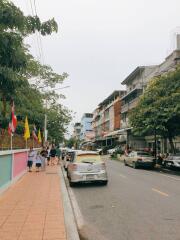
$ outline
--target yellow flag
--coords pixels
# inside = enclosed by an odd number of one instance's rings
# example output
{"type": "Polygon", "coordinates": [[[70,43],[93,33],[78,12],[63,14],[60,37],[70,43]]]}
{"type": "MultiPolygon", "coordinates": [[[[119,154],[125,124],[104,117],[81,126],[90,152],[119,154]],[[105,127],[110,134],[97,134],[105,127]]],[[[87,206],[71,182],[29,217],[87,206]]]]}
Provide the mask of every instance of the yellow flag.
{"type": "Polygon", "coordinates": [[[28,122],[27,116],[26,116],[25,120],[25,124],[24,137],[26,141],[29,137],[30,139],[30,132],[28,122]]]}
{"type": "Polygon", "coordinates": [[[40,129],[39,128],[38,135],[38,142],[41,143],[42,141],[40,129]]]}

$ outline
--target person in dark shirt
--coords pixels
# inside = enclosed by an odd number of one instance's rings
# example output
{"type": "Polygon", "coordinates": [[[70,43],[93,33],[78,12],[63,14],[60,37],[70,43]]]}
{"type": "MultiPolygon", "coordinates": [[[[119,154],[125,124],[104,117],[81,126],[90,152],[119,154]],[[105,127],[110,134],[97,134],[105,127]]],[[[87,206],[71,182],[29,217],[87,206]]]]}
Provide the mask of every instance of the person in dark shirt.
{"type": "Polygon", "coordinates": [[[45,148],[47,147],[43,147],[43,148],[40,153],[40,154],[42,157],[42,170],[44,170],[45,172],[46,161],[48,153],[47,149],[45,148]]]}
{"type": "Polygon", "coordinates": [[[50,157],[51,165],[55,165],[56,151],[55,146],[53,145],[50,151],[50,157]]]}

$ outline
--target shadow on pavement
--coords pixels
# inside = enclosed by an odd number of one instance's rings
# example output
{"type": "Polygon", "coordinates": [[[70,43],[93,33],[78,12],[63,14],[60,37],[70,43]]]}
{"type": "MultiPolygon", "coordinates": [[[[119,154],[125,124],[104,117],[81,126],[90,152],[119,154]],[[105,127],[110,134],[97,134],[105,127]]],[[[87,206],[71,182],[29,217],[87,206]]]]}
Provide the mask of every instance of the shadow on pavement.
{"type": "Polygon", "coordinates": [[[165,168],[161,167],[159,168],[155,168],[154,171],[162,173],[164,173],[175,176],[180,176],[180,169],[178,168],[173,167],[175,168],[165,168]]]}

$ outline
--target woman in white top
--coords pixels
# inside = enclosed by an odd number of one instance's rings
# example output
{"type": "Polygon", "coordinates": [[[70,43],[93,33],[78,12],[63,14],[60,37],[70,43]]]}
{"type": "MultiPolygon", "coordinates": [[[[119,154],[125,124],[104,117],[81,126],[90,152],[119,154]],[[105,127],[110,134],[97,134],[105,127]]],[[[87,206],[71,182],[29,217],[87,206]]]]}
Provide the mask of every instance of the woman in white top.
{"type": "Polygon", "coordinates": [[[27,165],[29,169],[29,172],[31,172],[32,164],[33,166],[33,161],[34,161],[36,157],[36,153],[33,149],[33,147],[30,147],[30,149],[28,153],[28,160],[27,165]]]}

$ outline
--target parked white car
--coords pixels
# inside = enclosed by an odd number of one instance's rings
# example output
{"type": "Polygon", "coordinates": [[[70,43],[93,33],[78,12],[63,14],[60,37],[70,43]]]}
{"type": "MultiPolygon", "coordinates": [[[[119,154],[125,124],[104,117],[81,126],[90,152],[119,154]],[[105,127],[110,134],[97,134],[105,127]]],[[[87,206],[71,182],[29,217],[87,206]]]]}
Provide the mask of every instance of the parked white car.
{"type": "Polygon", "coordinates": [[[163,160],[163,165],[166,167],[175,167],[180,168],[180,153],[178,153],[176,154],[170,155],[166,158],[163,160]]]}
{"type": "Polygon", "coordinates": [[[113,149],[108,149],[107,152],[108,154],[112,154],[118,149],[116,148],[111,148],[113,149]]]}
{"type": "Polygon", "coordinates": [[[69,179],[69,183],[71,187],[72,186],[76,183],[85,182],[100,182],[105,185],[107,185],[108,181],[108,179],[105,162],[101,159],[101,157],[97,152],[91,151],[79,151],[75,153],[75,157],[70,162],[67,167],[67,174],[69,179]]]}
{"type": "Polygon", "coordinates": [[[155,164],[155,160],[153,156],[150,153],[142,151],[132,151],[132,152],[127,155],[129,156],[124,156],[124,165],[126,166],[128,165],[133,167],[134,168],[143,167],[147,167],[154,168],[155,164]]]}

